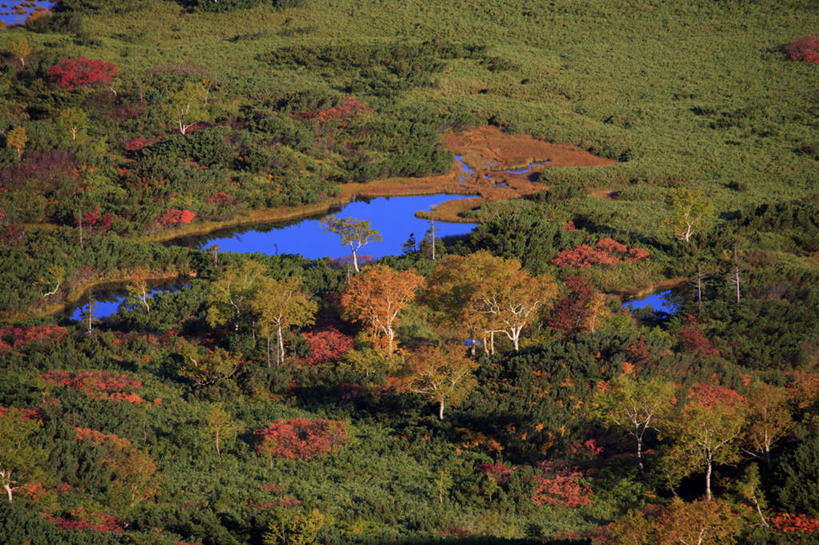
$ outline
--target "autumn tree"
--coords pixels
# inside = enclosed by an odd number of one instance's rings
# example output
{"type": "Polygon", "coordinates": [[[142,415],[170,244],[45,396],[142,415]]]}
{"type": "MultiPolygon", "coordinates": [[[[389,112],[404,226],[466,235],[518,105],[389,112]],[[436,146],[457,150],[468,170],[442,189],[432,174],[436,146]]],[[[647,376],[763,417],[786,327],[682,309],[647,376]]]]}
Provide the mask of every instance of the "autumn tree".
{"type": "Polygon", "coordinates": [[[257,315],[261,333],[266,336],[267,342],[266,350],[268,367],[271,363],[271,337],[275,333],[277,340],[277,364],[282,365],[284,358],[284,332],[293,326],[301,327],[313,324],[318,305],[299,289],[302,283],[301,277],[294,276],[281,280],[277,280],[267,277],[259,277],[258,291],[250,303],[251,307],[257,315]]]}
{"type": "Polygon", "coordinates": [[[28,141],[28,137],[25,129],[22,125],[9,131],[6,136],[6,147],[15,149],[18,155],[18,160],[21,159],[24,150],[28,141]]]}
{"type": "Polygon", "coordinates": [[[363,246],[371,242],[382,242],[382,235],[376,230],[372,228],[369,221],[365,220],[358,220],[354,218],[337,218],[333,216],[329,216],[322,219],[320,223],[324,227],[324,231],[333,233],[341,237],[342,241],[342,245],[350,247],[352,254],[354,267],[356,272],[360,272],[358,261],[357,252],[363,246]]]}
{"type": "Polygon", "coordinates": [[[644,473],[643,454],[643,443],[646,432],[650,429],[657,429],[658,420],[667,416],[673,405],[675,394],[673,383],[659,378],[650,378],[642,379],[624,373],[613,379],[606,389],[597,393],[595,397],[595,413],[605,423],[622,428],[636,441],[635,450],[640,472],[644,473]]]}
{"type": "Polygon", "coordinates": [[[671,424],[675,441],[669,452],[667,461],[680,476],[685,476],[698,470],[705,470],[706,499],[711,500],[712,496],[711,483],[713,465],[734,463],[740,459],[739,440],[746,423],[748,412],[747,399],[733,390],[718,385],[699,383],[693,387],[687,400],[671,424]]]}
{"type": "Polygon", "coordinates": [[[88,115],[82,110],[75,107],[70,107],[63,110],[60,114],[57,120],[57,125],[65,135],[70,136],[72,142],[83,141],[84,135],[88,122],[88,115]]]}
{"type": "Polygon", "coordinates": [[[385,265],[377,264],[367,268],[364,272],[351,278],[341,300],[345,317],[367,325],[378,347],[388,355],[393,355],[396,343],[395,325],[400,312],[415,298],[416,292],[425,279],[412,271],[398,272],[385,265]],[[386,348],[382,345],[386,340],[386,348]]]}
{"type": "Polygon", "coordinates": [[[14,41],[11,45],[9,51],[13,57],[19,60],[21,64],[21,67],[25,67],[25,58],[31,54],[32,50],[27,40],[21,36],[14,41]]]}
{"type": "Polygon", "coordinates": [[[669,506],[655,520],[656,544],[661,545],[729,545],[734,543],[743,526],[742,515],[729,503],[723,500],[685,502],[675,497],[669,506]]]}
{"type": "Polygon", "coordinates": [[[665,201],[668,216],[665,221],[674,236],[687,243],[694,232],[706,222],[713,213],[713,202],[705,196],[701,190],[678,187],[670,189],[665,201]]]}
{"type": "Polygon", "coordinates": [[[555,306],[551,317],[548,322],[549,326],[566,334],[575,334],[585,331],[594,331],[600,315],[604,309],[605,296],[594,288],[590,280],[582,276],[572,275],[564,278],[567,290],[565,295],[555,306]]]}
{"type": "Polygon", "coordinates": [[[523,268],[518,260],[495,257],[483,250],[467,256],[447,256],[440,261],[432,275],[429,288],[424,298],[432,307],[445,313],[451,323],[465,329],[464,333],[474,338],[480,335],[485,338],[490,337],[489,347],[494,350],[493,333],[502,333],[510,340],[517,352],[522,330],[531,323],[541,310],[553,301],[557,293],[557,285],[548,274],[534,277],[523,268]]]}
{"type": "Polygon", "coordinates": [[[749,415],[746,433],[750,446],[754,452],[764,455],[766,462],[770,466],[770,455],[773,444],[789,432],[793,424],[790,409],[788,405],[789,400],[787,392],[783,389],[760,381],[753,386],[748,396],[748,403],[749,415]]]}
{"type": "Polygon", "coordinates": [[[252,310],[252,302],[259,290],[261,279],[267,268],[256,260],[246,260],[241,263],[227,267],[212,284],[210,293],[207,299],[208,307],[207,321],[211,326],[222,325],[232,321],[235,333],[239,331],[241,319],[252,310]]]}
{"type": "Polygon", "coordinates": [[[463,345],[459,343],[451,343],[443,346],[423,347],[412,354],[402,372],[403,383],[408,391],[422,395],[439,404],[438,419],[443,420],[444,415],[445,403],[456,407],[478,385],[474,373],[478,365],[474,360],[466,356],[463,345]]]}

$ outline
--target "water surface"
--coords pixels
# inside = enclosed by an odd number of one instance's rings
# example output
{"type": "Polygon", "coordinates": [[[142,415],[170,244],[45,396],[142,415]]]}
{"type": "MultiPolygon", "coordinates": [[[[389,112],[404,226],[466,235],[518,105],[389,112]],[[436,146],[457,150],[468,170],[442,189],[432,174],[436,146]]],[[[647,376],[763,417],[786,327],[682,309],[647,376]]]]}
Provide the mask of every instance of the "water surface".
{"type": "Polygon", "coordinates": [[[668,314],[672,314],[676,313],[679,307],[679,303],[675,301],[676,294],[669,290],[665,290],[652,293],[642,298],[629,300],[623,303],[623,307],[627,307],[632,310],[650,308],[654,311],[668,314]]]}
{"type": "MultiPolygon", "coordinates": [[[[431,225],[429,221],[415,217],[415,211],[427,211],[442,202],[459,198],[453,195],[440,194],[429,196],[399,197],[383,197],[349,203],[333,215],[342,218],[349,217],[370,222],[370,227],[380,232],[383,241],[368,243],[359,250],[359,255],[366,255],[375,258],[401,254],[403,245],[412,234],[418,242],[422,239],[431,225]]],[[[289,254],[298,254],[310,259],[326,257],[339,258],[350,255],[350,247],[342,246],[340,237],[325,231],[318,218],[303,220],[287,226],[276,225],[266,228],[259,228],[225,237],[210,238],[198,245],[204,250],[218,245],[220,251],[243,253],[261,253],[266,255],[289,254]]],[[[469,234],[476,224],[435,222],[437,237],[469,234]]]]}

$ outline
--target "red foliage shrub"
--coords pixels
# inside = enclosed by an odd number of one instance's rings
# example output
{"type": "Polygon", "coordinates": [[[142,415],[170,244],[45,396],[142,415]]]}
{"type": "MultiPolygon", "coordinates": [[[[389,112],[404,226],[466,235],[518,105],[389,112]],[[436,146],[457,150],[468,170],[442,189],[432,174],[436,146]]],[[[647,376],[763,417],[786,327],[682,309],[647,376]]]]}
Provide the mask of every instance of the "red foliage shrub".
{"type": "Polygon", "coordinates": [[[350,96],[344,96],[341,104],[328,109],[313,112],[305,111],[296,113],[294,117],[301,119],[314,119],[320,123],[323,123],[331,121],[355,119],[372,112],[372,109],[360,102],[356,97],[350,96]]]}
{"type": "Polygon", "coordinates": [[[575,225],[573,221],[569,220],[564,227],[564,231],[575,231],[577,230],[575,225]]]}
{"type": "Polygon", "coordinates": [[[226,204],[233,201],[233,197],[229,194],[223,191],[221,191],[214,194],[205,201],[209,203],[217,205],[226,204]]]}
{"type": "Polygon", "coordinates": [[[654,358],[647,344],[645,336],[641,336],[633,341],[626,347],[625,352],[628,361],[639,367],[645,366],[647,364],[654,358]]]}
{"type": "Polygon", "coordinates": [[[738,393],[732,389],[713,384],[701,383],[697,383],[693,388],[689,396],[691,401],[704,408],[708,409],[716,407],[720,407],[725,409],[730,412],[738,408],[747,404],[747,398],[738,393]]]}
{"type": "Polygon", "coordinates": [[[99,207],[95,207],[94,211],[83,214],[81,222],[83,228],[93,233],[103,233],[109,229],[113,219],[113,216],[109,213],[107,213],[100,215],[99,211],[99,207]]]}
{"type": "Polygon", "coordinates": [[[85,393],[100,399],[108,399],[114,401],[125,401],[133,403],[145,403],[144,398],[134,392],[142,387],[141,381],[131,379],[125,375],[121,375],[100,371],[71,372],[67,371],[50,371],[40,374],[40,378],[57,385],[69,387],[76,391],[85,393]]]}
{"type": "Polygon", "coordinates": [[[128,449],[131,445],[130,441],[115,434],[107,434],[93,429],[74,427],[78,441],[88,441],[95,446],[108,445],[116,448],[122,450],[128,449]]]}
{"type": "Polygon", "coordinates": [[[140,150],[144,147],[149,146],[157,142],[165,139],[165,136],[159,136],[152,139],[149,139],[143,136],[140,136],[126,143],[125,148],[128,151],[136,151],[140,150]]]}
{"type": "Polygon", "coordinates": [[[328,329],[304,333],[303,336],[309,347],[309,355],[304,359],[304,363],[311,365],[328,362],[334,362],[340,360],[353,346],[353,340],[348,336],[341,333],[333,327],[328,329]]]}
{"type": "Polygon", "coordinates": [[[619,243],[612,239],[607,237],[602,239],[598,241],[596,245],[597,249],[605,252],[611,254],[625,254],[628,250],[628,246],[624,244],[619,243]]]}
{"type": "Polygon", "coordinates": [[[592,438],[581,443],[580,441],[573,442],[569,447],[571,454],[581,459],[590,460],[594,457],[599,455],[603,451],[603,447],[599,446],[596,440],[592,438]]]}
{"type": "Polygon", "coordinates": [[[636,262],[650,257],[649,252],[641,248],[631,248],[610,238],[604,238],[597,242],[596,249],[584,244],[575,248],[564,250],[551,262],[563,268],[569,267],[584,268],[589,268],[594,265],[602,265],[613,266],[619,264],[624,260],[628,262],[636,262]]]}
{"type": "Polygon", "coordinates": [[[793,41],[786,46],[786,51],[792,60],[819,63],[819,36],[807,36],[793,41]]]}
{"type": "Polygon", "coordinates": [[[18,224],[9,224],[0,231],[0,243],[6,247],[10,247],[20,245],[24,241],[26,234],[25,230],[18,224]]]}
{"type": "Polygon", "coordinates": [[[163,215],[157,217],[154,221],[164,227],[180,224],[188,224],[195,218],[196,214],[189,210],[171,209],[163,215]]]}
{"type": "Polygon", "coordinates": [[[481,464],[477,467],[480,472],[488,475],[492,475],[497,483],[502,484],[506,483],[517,469],[513,466],[506,466],[502,461],[497,461],[493,464],[481,464]]]}
{"type": "Polygon", "coordinates": [[[18,350],[32,342],[38,342],[42,344],[46,344],[62,340],[66,334],[66,328],[54,325],[23,327],[9,325],[0,328],[0,353],[12,350],[18,350]]]}
{"type": "Polygon", "coordinates": [[[683,350],[700,355],[706,358],[713,358],[718,355],[718,351],[712,345],[710,341],[705,335],[698,325],[694,316],[689,315],[685,319],[685,325],[679,330],[679,337],[683,350]]]}
{"type": "Polygon", "coordinates": [[[60,517],[45,517],[48,521],[53,523],[62,530],[86,530],[98,532],[105,532],[118,533],[122,531],[123,527],[122,522],[110,515],[102,513],[89,513],[83,507],[79,507],[71,511],[70,518],[60,517]]]}
{"type": "Polygon", "coordinates": [[[0,210],[0,223],[4,222],[6,218],[6,216],[5,212],[1,209],[0,210]]]}
{"type": "Polygon", "coordinates": [[[625,257],[626,261],[631,262],[635,262],[640,261],[646,259],[650,257],[650,253],[646,249],[634,247],[629,250],[627,256],[625,257]]]}
{"type": "Polygon", "coordinates": [[[811,518],[803,514],[779,513],[771,517],[771,522],[774,528],[781,532],[795,534],[814,534],[819,533],[819,520],[811,518]]]}
{"type": "Polygon", "coordinates": [[[58,63],[49,68],[47,72],[52,81],[61,87],[69,91],[78,86],[86,87],[110,84],[118,72],[118,68],[113,64],[98,59],[92,60],[82,57],[73,60],[65,57],[58,63]]]}
{"type": "Polygon", "coordinates": [[[294,418],[289,420],[282,420],[266,427],[255,430],[254,434],[256,438],[256,451],[258,455],[266,454],[272,457],[299,459],[310,459],[334,452],[346,443],[347,437],[344,422],[321,419],[311,420],[304,418],[294,418]]]}
{"type": "MultiPolygon", "coordinates": [[[[39,409],[23,408],[19,409],[22,413],[22,418],[24,421],[39,420],[42,416],[42,411],[39,409]]],[[[8,412],[9,408],[0,406],[0,417],[2,417],[8,412]]]]}
{"type": "Polygon", "coordinates": [[[576,507],[593,504],[590,487],[582,483],[583,475],[578,469],[559,465],[550,461],[543,461],[538,463],[538,471],[533,478],[536,487],[533,498],[534,505],[551,505],[571,507],[576,507]]]}

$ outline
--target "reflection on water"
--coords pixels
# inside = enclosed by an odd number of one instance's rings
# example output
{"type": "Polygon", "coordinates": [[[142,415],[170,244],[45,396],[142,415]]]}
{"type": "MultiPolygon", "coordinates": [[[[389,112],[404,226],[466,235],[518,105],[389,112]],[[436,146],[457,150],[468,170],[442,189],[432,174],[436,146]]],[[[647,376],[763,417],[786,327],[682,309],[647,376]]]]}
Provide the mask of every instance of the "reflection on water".
{"type": "Polygon", "coordinates": [[[666,290],[661,292],[655,292],[645,297],[640,298],[627,301],[623,303],[623,307],[629,307],[631,310],[642,309],[649,307],[654,311],[669,314],[673,314],[677,312],[679,305],[675,300],[675,294],[670,290],[666,290]]]}
{"type": "MultiPolygon", "coordinates": [[[[370,221],[371,227],[379,231],[384,240],[367,244],[360,249],[359,254],[375,258],[401,254],[403,245],[411,235],[418,241],[422,240],[430,225],[429,221],[415,217],[415,211],[425,211],[445,201],[458,198],[452,195],[441,194],[429,196],[401,197],[384,197],[350,203],[334,216],[370,221]]],[[[268,255],[285,254],[298,254],[310,259],[325,257],[340,258],[350,254],[350,247],[342,246],[340,237],[325,231],[317,219],[307,219],[291,225],[270,227],[266,230],[257,229],[226,237],[209,239],[199,246],[205,250],[217,244],[220,251],[243,253],[260,253],[268,255]]],[[[435,226],[438,237],[468,234],[474,228],[474,224],[436,222],[435,226]]]]}
{"type": "Polygon", "coordinates": [[[11,1],[3,2],[3,7],[0,7],[0,19],[9,26],[23,24],[29,16],[35,13],[45,13],[57,3],[38,0],[29,0],[27,1],[11,1]]]}
{"type": "MultiPolygon", "coordinates": [[[[120,306],[127,297],[126,291],[121,290],[107,291],[96,296],[96,300],[93,315],[94,319],[103,319],[117,314],[120,306]]],[[[159,293],[177,291],[185,287],[177,285],[168,287],[168,285],[151,290],[147,293],[149,298],[159,293]]],[[[84,314],[88,308],[88,302],[76,307],[71,314],[70,319],[76,321],[82,320],[84,314]]],[[[149,299],[148,304],[152,304],[149,299]]],[[[137,301],[137,305],[142,304],[137,301]]]]}

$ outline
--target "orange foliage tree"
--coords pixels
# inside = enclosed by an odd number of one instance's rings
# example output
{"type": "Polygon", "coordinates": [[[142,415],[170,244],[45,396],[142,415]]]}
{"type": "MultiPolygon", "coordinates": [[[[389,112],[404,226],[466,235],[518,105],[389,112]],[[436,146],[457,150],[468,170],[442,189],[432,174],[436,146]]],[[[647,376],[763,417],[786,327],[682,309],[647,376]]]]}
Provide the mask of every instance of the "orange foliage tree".
{"type": "Polygon", "coordinates": [[[424,278],[411,271],[398,272],[385,265],[378,264],[369,267],[362,273],[351,278],[341,300],[345,318],[368,325],[378,348],[390,355],[394,352],[396,344],[395,326],[399,314],[415,297],[417,289],[423,284],[424,278]]]}

